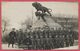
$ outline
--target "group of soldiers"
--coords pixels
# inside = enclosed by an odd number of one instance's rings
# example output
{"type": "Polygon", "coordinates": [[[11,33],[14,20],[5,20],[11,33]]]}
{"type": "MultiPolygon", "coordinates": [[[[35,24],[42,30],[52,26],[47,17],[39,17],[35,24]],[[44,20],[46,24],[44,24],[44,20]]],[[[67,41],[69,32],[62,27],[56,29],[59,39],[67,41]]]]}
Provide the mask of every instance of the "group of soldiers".
{"type": "MultiPolygon", "coordinates": [[[[21,48],[31,49],[35,49],[46,50],[47,49],[48,50],[57,48],[61,48],[66,47],[73,46],[75,38],[74,37],[75,35],[73,31],[69,30],[54,30],[53,28],[49,29],[51,28],[47,28],[41,29],[42,28],[38,28],[34,30],[25,30],[24,33],[22,29],[21,29],[18,31],[19,30],[15,31],[14,30],[13,28],[13,30],[15,33],[12,34],[14,34],[17,34],[12,36],[14,37],[16,37],[11,39],[11,38],[10,39],[9,44],[9,46],[11,42],[14,42],[12,43],[14,46],[14,43],[19,43],[18,44],[18,46],[21,48]],[[16,42],[11,41],[13,40],[16,41],[16,42]]],[[[9,36],[11,37],[11,35],[12,33],[10,33],[9,36]]]]}

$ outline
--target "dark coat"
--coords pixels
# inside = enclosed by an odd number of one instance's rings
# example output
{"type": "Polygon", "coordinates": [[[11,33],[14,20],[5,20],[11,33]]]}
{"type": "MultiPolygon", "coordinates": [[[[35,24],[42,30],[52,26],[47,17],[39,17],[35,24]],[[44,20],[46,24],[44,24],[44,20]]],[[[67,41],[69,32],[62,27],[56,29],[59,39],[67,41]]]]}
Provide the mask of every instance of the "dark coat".
{"type": "Polygon", "coordinates": [[[14,44],[16,39],[16,32],[15,31],[11,31],[9,34],[9,43],[14,44]]]}

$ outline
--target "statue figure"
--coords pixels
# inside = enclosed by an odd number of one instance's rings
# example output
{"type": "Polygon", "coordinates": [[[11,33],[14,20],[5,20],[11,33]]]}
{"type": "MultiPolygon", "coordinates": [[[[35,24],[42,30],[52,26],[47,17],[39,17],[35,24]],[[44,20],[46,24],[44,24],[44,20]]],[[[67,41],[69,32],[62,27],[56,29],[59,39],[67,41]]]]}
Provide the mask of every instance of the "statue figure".
{"type": "Polygon", "coordinates": [[[34,2],[33,4],[32,2],[32,6],[36,8],[37,11],[35,13],[36,16],[40,16],[38,18],[39,21],[40,17],[42,18],[45,23],[46,21],[44,17],[46,14],[47,16],[46,12],[51,16],[52,16],[49,10],[51,10],[52,12],[52,10],[48,8],[43,6],[39,3],[38,2],[34,2]],[[40,11],[42,12],[39,12],[40,11]]]}

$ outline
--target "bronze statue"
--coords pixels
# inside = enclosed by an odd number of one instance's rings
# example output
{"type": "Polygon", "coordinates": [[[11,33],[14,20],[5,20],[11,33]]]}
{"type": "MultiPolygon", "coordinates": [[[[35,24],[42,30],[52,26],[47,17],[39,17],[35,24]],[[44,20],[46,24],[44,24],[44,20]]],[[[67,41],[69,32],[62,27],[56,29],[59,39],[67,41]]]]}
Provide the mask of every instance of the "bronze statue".
{"type": "Polygon", "coordinates": [[[52,10],[48,8],[43,6],[39,3],[38,2],[34,2],[33,4],[32,2],[32,6],[36,8],[37,12],[39,11],[43,11],[42,12],[43,15],[46,11],[51,17],[51,14],[49,10],[51,10],[52,12],[52,10]]]}

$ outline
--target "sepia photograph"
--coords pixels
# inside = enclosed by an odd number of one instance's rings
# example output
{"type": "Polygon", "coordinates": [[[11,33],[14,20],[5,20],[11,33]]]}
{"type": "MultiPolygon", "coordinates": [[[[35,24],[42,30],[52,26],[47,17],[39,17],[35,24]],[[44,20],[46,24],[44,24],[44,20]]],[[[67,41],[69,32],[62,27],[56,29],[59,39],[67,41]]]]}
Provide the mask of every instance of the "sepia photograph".
{"type": "Polygon", "coordinates": [[[2,49],[5,50],[5,49],[12,50],[12,49],[17,50],[53,50],[57,49],[55,50],[74,49],[78,49],[78,2],[2,2],[1,11],[2,11],[2,49]]]}

